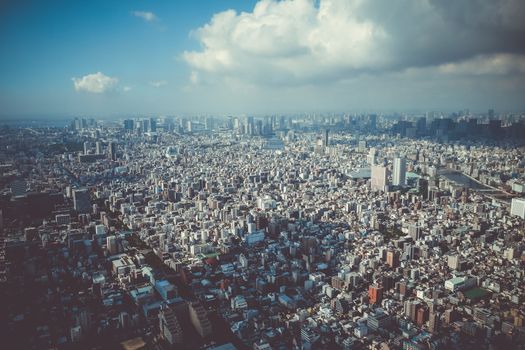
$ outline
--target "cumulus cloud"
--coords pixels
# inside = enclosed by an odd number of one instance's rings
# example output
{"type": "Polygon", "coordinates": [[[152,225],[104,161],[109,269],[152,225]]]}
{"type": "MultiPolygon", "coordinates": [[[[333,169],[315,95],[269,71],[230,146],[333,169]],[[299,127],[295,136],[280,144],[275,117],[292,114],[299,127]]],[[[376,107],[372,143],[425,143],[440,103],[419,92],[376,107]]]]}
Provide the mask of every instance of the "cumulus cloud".
{"type": "Polygon", "coordinates": [[[525,14],[525,3],[521,0],[467,0],[459,2],[452,0],[402,0],[396,1],[374,0],[285,0],[260,0],[251,12],[237,12],[230,10],[215,14],[211,21],[192,33],[201,43],[201,50],[183,52],[183,57],[192,69],[191,81],[195,83],[215,79],[232,78],[256,84],[305,84],[348,79],[363,73],[379,74],[421,67],[439,67],[442,71],[451,73],[455,70],[474,73],[475,67],[481,67],[483,73],[498,73],[520,69],[525,48],[525,24],[522,20],[525,14]],[[468,70],[467,65],[474,67],[468,70]]]}
{"type": "Polygon", "coordinates": [[[76,91],[83,91],[91,93],[101,94],[111,90],[115,88],[118,83],[118,79],[114,77],[107,76],[100,72],[96,72],[98,73],[89,74],[79,78],[74,77],[72,80],[76,91]]]}
{"type": "Polygon", "coordinates": [[[153,12],[145,11],[133,11],[132,14],[134,16],[142,19],[148,22],[152,22],[157,20],[158,18],[153,12]]]}
{"type": "Polygon", "coordinates": [[[166,82],[168,81],[162,80],[158,81],[150,81],[149,84],[154,87],[157,88],[164,86],[168,83],[166,82]]]}

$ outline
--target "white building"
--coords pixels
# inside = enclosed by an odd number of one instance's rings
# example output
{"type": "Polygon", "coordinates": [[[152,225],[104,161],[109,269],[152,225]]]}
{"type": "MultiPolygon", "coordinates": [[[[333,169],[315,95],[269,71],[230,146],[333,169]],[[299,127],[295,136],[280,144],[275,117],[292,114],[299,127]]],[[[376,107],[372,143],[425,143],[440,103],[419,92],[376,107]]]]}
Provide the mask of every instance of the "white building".
{"type": "Polygon", "coordinates": [[[374,190],[385,191],[386,189],[388,177],[387,176],[387,169],[385,166],[381,166],[377,165],[379,166],[372,166],[371,169],[371,186],[372,190],[374,190]]]}
{"type": "Polygon", "coordinates": [[[397,157],[394,159],[393,180],[393,185],[396,186],[402,186],[406,185],[406,159],[404,158],[397,157]]]}
{"type": "Polygon", "coordinates": [[[514,198],[512,199],[511,210],[511,215],[515,215],[521,217],[519,218],[525,219],[525,198],[514,198]]]}

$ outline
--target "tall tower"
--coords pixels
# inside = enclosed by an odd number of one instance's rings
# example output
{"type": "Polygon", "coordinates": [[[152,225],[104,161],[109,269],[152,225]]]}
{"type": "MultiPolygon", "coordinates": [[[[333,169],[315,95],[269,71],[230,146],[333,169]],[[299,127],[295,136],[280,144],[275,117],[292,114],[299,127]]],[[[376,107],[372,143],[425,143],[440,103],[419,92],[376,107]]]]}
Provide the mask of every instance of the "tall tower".
{"type": "Polygon", "coordinates": [[[325,147],[329,146],[329,130],[328,128],[324,130],[323,146],[325,147]]]}
{"type": "Polygon", "coordinates": [[[404,158],[396,157],[394,160],[393,184],[395,186],[402,186],[406,185],[406,159],[404,158]]]}
{"type": "Polygon", "coordinates": [[[81,189],[77,189],[73,191],[73,196],[74,208],[77,212],[82,213],[89,213],[91,208],[90,194],[88,190],[89,189],[83,188],[81,189]]]}
{"type": "Polygon", "coordinates": [[[385,191],[386,189],[388,179],[387,168],[384,166],[377,165],[373,165],[371,168],[371,186],[372,190],[374,190],[385,191]]]}
{"type": "Polygon", "coordinates": [[[377,151],[375,148],[371,148],[367,157],[367,161],[369,165],[373,166],[376,164],[377,160],[377,151]]]}
{"type": "Polygon", "coordinates": [[[150,125],[150,131],[152,132],[156,132],[157,130],[157,119],[155,118],[150,118],[149,127],[150,125]]]}
{"type": "Polygon", "coordinates": [[[116,161],[117,159],[117,146],[115,142],[110,142],[108,146],[109,154],[111,160],[116,161]]]}

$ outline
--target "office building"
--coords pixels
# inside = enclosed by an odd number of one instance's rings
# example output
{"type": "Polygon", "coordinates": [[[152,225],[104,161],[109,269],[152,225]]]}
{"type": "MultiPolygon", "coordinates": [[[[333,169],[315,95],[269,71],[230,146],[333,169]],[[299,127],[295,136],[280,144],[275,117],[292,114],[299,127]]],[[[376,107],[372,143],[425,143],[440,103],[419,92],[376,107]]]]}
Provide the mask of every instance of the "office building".
{"type": "Polygon", "coordinates": [[[385,166],[375,165],[371,167],[371,186],[372,190],[385,191],[388,183],[387,182],[388,180],[387,169],[385,166]]]}
{"type": "Polygon", "coordinates": [[[375,331],[386,328],[391,324],[392,320],[391,316],[387,314],[380,308],[378,308],[369,314],[367,320],[367,325],[370,330],[375,331]]]}
{"type": "Polygon", "coordinates": [[[73,195],[74,209],[79,213],[89,213],[91,209],[91,202],[89,190],[87,188],[83,188],[81,189],[77,189],[73,191],[73,195]]]}
{"type": "Polygon", "coordinates": [[[193,325],[197,331],[201,336],[201,337],[205,338],[211,335],[212,331],[211,324],[208,318],[206,311],[200,302],[191,302],[189,305],[190,320],[193,325]]]}
{"type": "Polygon", "coordinates": [[[171,307],[166,304],[163,304],[160,309],[159,314],[159,325],[161,337],[172,346],[176,344],[183,344],[183,332],[175,313],[175,312],[171,307]]]}
{"type": "Polygon", "coordinates": [[[124,127],[125,131],[130,132],[134,130],[134,120],[130,119],[126,119],[125,121],[124,119],[124,127]]]}
{"type": "Polygon", "coordinates": [[[157,132],[157,119],[155,118],[150,118],[149,124],[150,128],[150,131],[153,132],[157,132]]]}
{"type": "Polygon", "coordinates": [[[113,235],[106,237],[106,248],[110,255],[114,255],[118,253],[118,244],[117,237],[113,235]]]}
{"type": "Polygon", "coordinates": [[[393,180],[393,185],[396,186],[405,186],[406,184],[406,158],[397,157],[394,159],[393,180]]]}
{"type": "Polygon", "coordinates": [[[383,288],[376,285],[371,285],[369,288],[368,294],[369,296],[369,303],[372,304],[380,304],[382,300],[383,288]]]}
{"type": "Polygon", "coordinates": [[[365,140],[360,140],[358,143],[358,151],[361,153],[365,153],[367,148],[367,141],[365,140]]]}
{"type": "Polygon", "coordinates": [[[399,253],[396,251],[391,251],[391,250],[387,252],[387,264],[392,268],[396,268],[398,267],[400,262],[399,259],[399,253]]]}
{"type": "Polygon", "coordinates": [[[511,215],[519,216],[520,218],[525,219],[525,198],[513,198],[511,204],[511,215]]]}
{"type": "Polygon", "coordinates": [[[111,160],[116,161],[117,159],[117,146],[115,142],[110,142],[108,146],[109,156],[111,160]]]}
{"type": "Polygon", "coordinates": [[[375,148],[371,148],[367,157],[367,162],[369,165],[374,166],[377,162],[377,151],[375,148]]]}

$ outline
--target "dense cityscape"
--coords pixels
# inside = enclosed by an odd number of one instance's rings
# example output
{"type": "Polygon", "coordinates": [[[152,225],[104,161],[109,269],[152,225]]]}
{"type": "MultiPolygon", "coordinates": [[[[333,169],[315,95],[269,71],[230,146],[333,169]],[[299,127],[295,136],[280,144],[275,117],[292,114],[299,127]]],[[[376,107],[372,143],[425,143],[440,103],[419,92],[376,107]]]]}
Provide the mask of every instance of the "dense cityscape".
{"type": "Polygon", "coordinates": [[[315,114],[251,117],[149,117],[114,120],[75,118],[65,127],[5,126],[1,129],[0,270],[4,304],[6,349],[193,349],[220,350],[243,349],[522,349],[525,339],[525,119],[524,114],[472,113],[467,110],[449,114],[431,112],[417,115],[349,114],[315,114]]]}
{"type": "Polygon", "coordinates": [[[0,350],[525,350],[525,0],[517,0],[52,0],[0,0],[0,350]]]}

